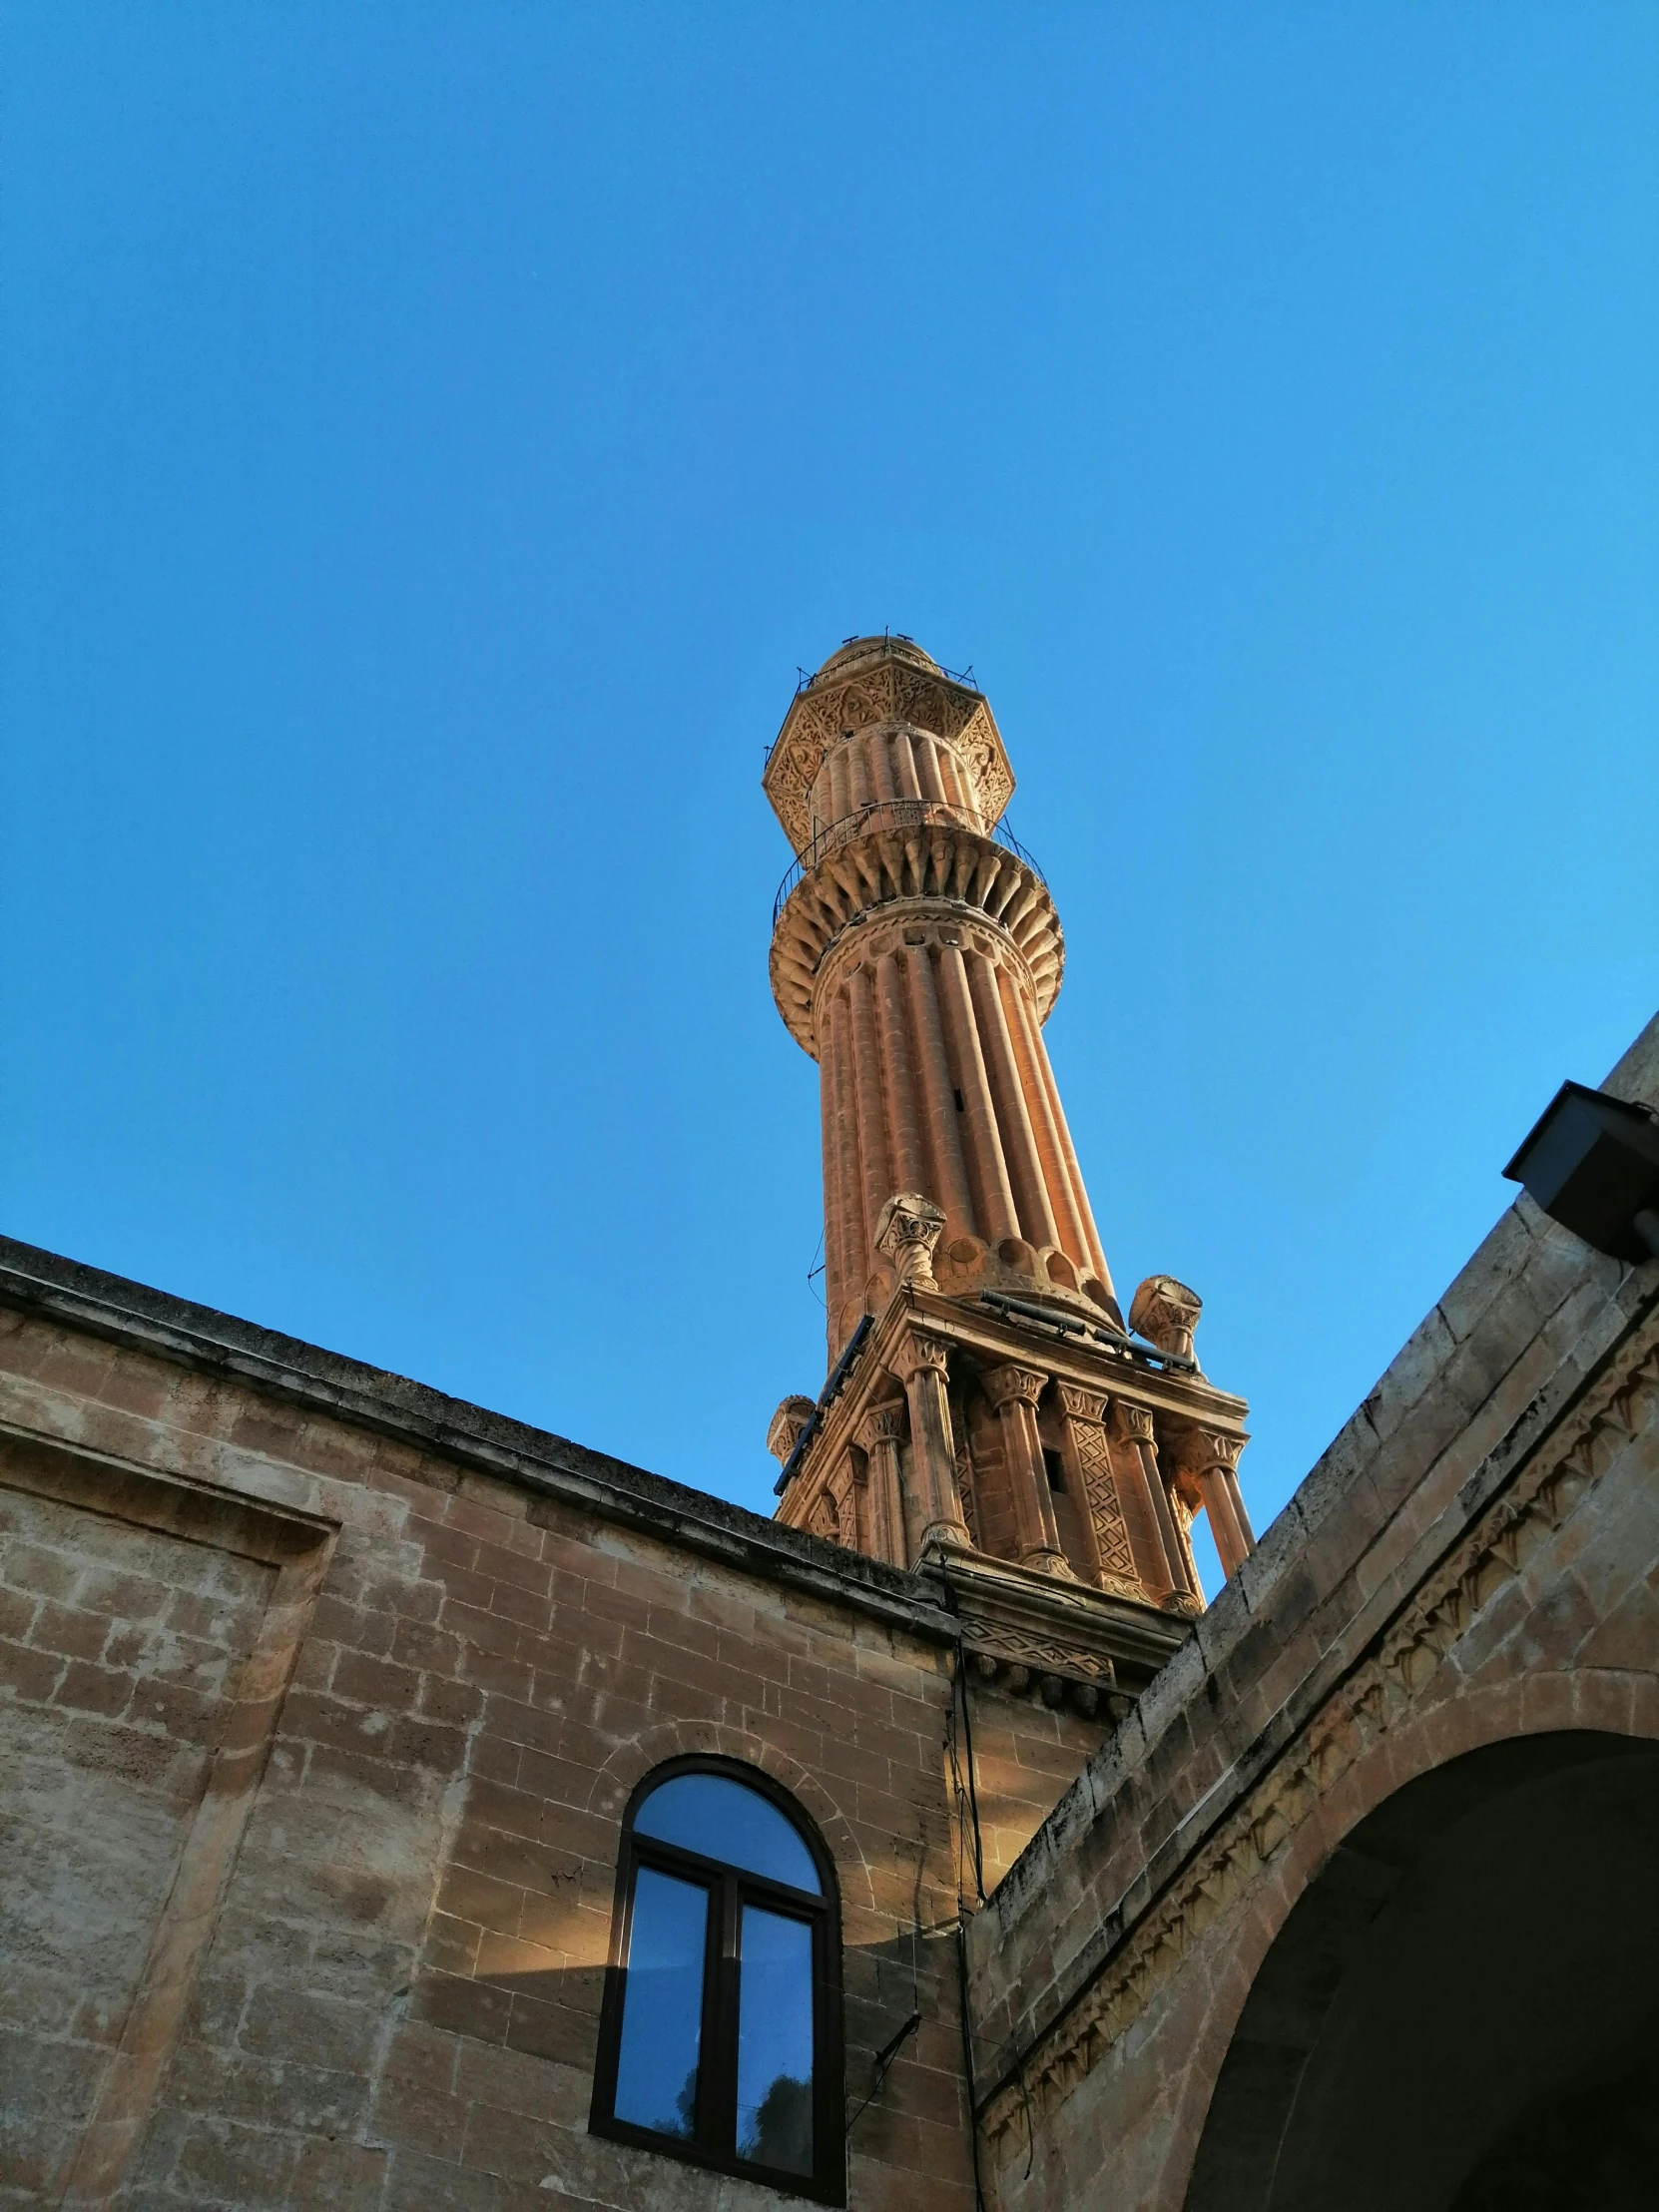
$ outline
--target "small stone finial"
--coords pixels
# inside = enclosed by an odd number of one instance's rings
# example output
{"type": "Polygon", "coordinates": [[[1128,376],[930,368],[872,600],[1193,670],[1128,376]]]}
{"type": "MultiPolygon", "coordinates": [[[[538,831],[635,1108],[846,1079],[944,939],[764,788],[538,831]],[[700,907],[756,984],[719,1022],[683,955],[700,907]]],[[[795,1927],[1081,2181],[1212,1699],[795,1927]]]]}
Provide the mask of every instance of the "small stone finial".
{"type": "Polygon", "coordinates": [[[943,1211],[923,1194],[902,1191],[889,1198],[879,1215],[874,1240],[875,1250],[891,1262],[900,1287],[936,1289],[931,1256],[946,1223],[943,1211]]]}
{"type": "Polygon", "coordinates": [[[1136,1291],[1130,1310],[1130,1327],[1163,1353],[1189,1361],[1194,1358],[1194,1335],[1203,1306],[1198,1295],[1172,1277],[1156,1276],[1146,1279],[1136,1291]]]}
{"type": "Polygon", "coordinates": [[[815,1400],[798,1393],[784,1397],[774,1414],[767,1430],[767,1448],[782,1464],[787,1462],[815,1409],[815,1400]]]}

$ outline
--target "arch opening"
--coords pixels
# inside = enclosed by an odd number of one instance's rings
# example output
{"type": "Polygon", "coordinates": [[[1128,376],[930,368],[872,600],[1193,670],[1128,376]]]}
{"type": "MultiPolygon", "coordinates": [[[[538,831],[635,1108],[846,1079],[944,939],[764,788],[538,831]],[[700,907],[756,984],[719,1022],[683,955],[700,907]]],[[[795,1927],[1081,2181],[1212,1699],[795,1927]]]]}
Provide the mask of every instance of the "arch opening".
{"type": "Polygon", "coordinates": [[[1470,1753],[1407,1783],[1355,1827],[1302,1895],[1262,1962],[1217,2079],[1186,2197],[1187,2212],[1618,2212],[1651,2202],[1659,2133],[1651,2090],[1659,2031],[1659,1746],[1611,1735],[1570,1732],[1510,1740],[1470,1753]]]}

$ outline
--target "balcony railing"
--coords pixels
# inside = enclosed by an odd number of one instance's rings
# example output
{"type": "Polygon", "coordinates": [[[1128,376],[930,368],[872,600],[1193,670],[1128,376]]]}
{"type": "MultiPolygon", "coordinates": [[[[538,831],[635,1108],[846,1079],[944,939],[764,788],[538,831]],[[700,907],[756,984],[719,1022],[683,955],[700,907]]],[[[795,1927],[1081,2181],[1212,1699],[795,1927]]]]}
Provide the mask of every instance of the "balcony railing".
{"type": "MultiPolygon", "coordinates": [[[[782,879],[773,905],[774,926],[793,889],[825,856],[871,830],[887,829],[897,831],[934,827],[965,828],[975,834],[986,834],[983,816],[971,810],[921,797],[873,801],[834,823],[816,830],[810,844],[799,852],[782,879]]],[[[1023,862],[1046,886],[1046,878],[1032,854],[1020,843],[1003,818],[988,830],[991,837],[1023,862]]]]}

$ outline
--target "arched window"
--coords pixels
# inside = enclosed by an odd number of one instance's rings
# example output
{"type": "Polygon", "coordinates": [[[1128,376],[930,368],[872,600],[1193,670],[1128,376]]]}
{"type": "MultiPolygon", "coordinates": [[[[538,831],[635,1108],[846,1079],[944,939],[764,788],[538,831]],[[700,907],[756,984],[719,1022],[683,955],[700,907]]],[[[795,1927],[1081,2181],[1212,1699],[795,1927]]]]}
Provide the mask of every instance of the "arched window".
{"type": "Polygon", "coordinates": [[[755,1770],[707,1759],[679,1759],[657,1770],[637,1789],[626,1814],[590,2126],[598,2132],[833,2203],[844,2197],[838,1916],[830,1862],[814,1830],[788,1796],[755,1770]]]}

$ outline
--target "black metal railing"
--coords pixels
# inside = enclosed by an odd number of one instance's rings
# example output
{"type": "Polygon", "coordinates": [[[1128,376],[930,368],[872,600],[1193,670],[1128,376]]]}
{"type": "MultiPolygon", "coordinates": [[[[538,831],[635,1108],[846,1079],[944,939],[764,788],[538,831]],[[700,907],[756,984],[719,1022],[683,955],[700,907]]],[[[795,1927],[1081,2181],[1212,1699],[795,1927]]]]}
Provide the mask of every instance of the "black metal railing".
{"type": "Polygon", "coordinates": [[[964,828],[974,834],[987,835],[1015,855],[1046,886],[1046,877],[1034,857],[1016,838],[1005,819],[998,819],[987,830],[984,816],[974,810],[920,797],[872,801],[834,823],[817,830],[808,846],[799,851],[779,886],[772,915],[775,926],[786,901],[805,875],[827,855],[874,830],[890,829],[898,831],[935,827],[964,828]]]}

